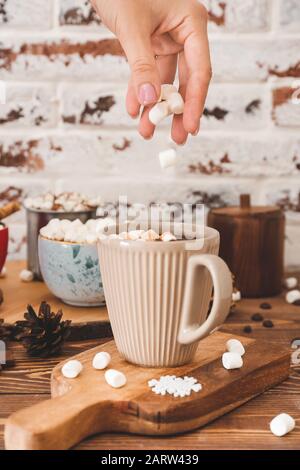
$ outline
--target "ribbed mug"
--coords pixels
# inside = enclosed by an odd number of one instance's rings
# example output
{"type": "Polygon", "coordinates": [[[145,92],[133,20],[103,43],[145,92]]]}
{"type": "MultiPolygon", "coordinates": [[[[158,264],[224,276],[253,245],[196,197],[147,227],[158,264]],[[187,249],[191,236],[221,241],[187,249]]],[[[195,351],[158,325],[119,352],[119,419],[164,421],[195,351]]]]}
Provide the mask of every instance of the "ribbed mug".
{"type": "Polygon", "coordinates": [[[130,362],[146,367],[169,367],[182,365],[192,360],[197,348],[199,341],[223,323],[229,311],[232,293],[232,283],[230,271],[222,259],[217,256],[219,248],[219,233],[214,229],[206,227],[202,240],[180,240],[168,242],[152,241],[147,242],[115,239],[108,238],[99,242],[98,247],[100,266],[109,316],[117,348],[121,355],[130,362]],[[212,291],[214,286],[214,296],[213,303],[209,316],[207,317],[212,291]]]}

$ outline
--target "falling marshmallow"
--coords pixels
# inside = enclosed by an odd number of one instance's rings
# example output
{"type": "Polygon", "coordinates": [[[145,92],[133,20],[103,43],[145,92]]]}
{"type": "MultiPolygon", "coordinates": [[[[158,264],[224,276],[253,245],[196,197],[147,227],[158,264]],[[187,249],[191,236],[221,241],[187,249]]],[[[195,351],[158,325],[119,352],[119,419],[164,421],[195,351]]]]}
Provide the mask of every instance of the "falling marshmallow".
{"type": "Polygon", "coordinates": [[[157,103],[153,106],[149,112],[149,120],[150,120],[152,124],[156,125],[160,123],[163,119],[169,115],[169,111],[168,104],[165,100],[161,102],[157,103]]]}
{"type": "Polygon", "coordinates": [[[76,378],[81,372],[83,368],[83,367],[80,361],[76,360],[71,360],[69,361],[68,361],[63,365],[61,370],[64,377],[74,379],[72,378],[76,378]]]}
{"type": "Polygon", "coordinates": [[[294,290],[290,290],[292,291],[287,292],[286,297],[286,301],[290,304],[292,304],[297,301],[300,300],[300,291],[296,289],[294,290]]]}
{"type": "Polygon", "coordinates": [[[159,154],[159,159],[161,167],[162,168],[164,169],[175,165],[177,161],[177,155],[175,150],[173,149],[167,149],[169,150],[161,151],[159,154]]]}
{"type": "Polygon", "coordinates": [[[20,272],[19,276],[21,281],[24,282],[29,282],[33,281],[34,277],[34,275],[32,271],[25,269],[24,269],[20,272]]]}
{"type": "Polygon", "coordinates": [[[270,429],[273,434],[279,437],[281,437],[290,432],[295,428],[295,420],[289,415],[285,413],[282,413],[274,417],[270,423],[270,429]]]}
{"type": "Polygon", "coordinates": [[[172,93],[167,100],[167,101],[169,112],[170,113],[178,115],[178,114],[182,114],[184,110],[184,102],[182,97],[180,93],[174,92],[176,93],[172,93]]]}
{"type": "Polygon", "coordinates": [[[290,277],[285,279],[285,284],[286,288],[290,289],[294,289],[298,285],[298,281],[296,277],[290,277]]]}
{"type": "Polygon", "coordinates": [[[222,363],[224,368],[228,370],[233,369],[241,368],[243,365],[243,360],[240,354],[239,354],[235,352],[225,352],[222,357],[222,363]]]}
{"type": "Polygon", "coordinates": [[[106,368],[109,364],[111,360],[111,357],[109,353],[103,351],[96,354],[93,359],[92,364],[93,368],[97,369],[98,370],[102,370],[106,368]]]}
{"type": "Polygon", "coordinates": [[[108,384],[109,385],[114,388],[118,388],[122,387],[126,384],[127,380],[125,375],[121,372],[113,369],[110,369],[105,372],[105,379],[108,384]]]}
{"type": "Polygon", "coordinates": [[[245,354],[245,350],[243,345],[239,340],[235,339],[231,339],[226,342],[226,348],[228,352],[236,353],[242,356],[245,354]]]}

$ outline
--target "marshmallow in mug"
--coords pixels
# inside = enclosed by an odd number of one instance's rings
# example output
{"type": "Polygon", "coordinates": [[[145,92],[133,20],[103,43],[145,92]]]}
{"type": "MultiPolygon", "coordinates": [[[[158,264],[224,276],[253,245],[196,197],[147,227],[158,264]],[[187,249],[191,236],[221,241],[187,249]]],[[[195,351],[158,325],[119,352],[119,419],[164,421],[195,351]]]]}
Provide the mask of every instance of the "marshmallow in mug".
{"type": "Polygon", "coordinates": [[[77,212],[84,211],[97,208],[103,201],[99,198],[90,198],[82,194],[75,192],[65,192],[58,194],[49,192],[36,197],[29,197],[25,199],[24,203],[25,207],[29,209],[33,209],[45,211],[68,212],[77,212]]]}
{"type": "Polygon", "coordinates": [[[72,221],[64,219],[63,220],[57,219],[51,219],[47,225],[41,228],[40,235],[45,238],[52,240],[74,243],[87,243],[92,244],[97,242],[97,240],[103,238],[106,228],[114,224],[114,220],[110,218],[103,218],[99,219],[90,219],[84,224],[78,219],[72,221]]]}
{"type": "Polygon", "coordinates": [[[152,229],[146,231],[142,230],[134,230],[127,232],[122,232],[119,234],[112,234],[107,237],[110,239],[115,239],[126,240],[137,241],[135,240],[144,241],[159,241],[168,242],[177,240],[176,236],[170,232],[165,232],[161,235],[152,229]]]}

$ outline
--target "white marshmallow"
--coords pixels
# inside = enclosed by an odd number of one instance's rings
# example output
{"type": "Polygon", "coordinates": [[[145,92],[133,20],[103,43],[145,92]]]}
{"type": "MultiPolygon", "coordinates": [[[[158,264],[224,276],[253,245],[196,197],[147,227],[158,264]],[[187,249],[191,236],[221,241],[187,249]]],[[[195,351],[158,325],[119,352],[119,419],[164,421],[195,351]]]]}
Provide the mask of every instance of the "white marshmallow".
{"type": "Polygon", "coordinates": [[[34,275],[30,270],[24,269],[20,272],[19,276],[21,280],[21,281],[26,282],[31,282],[33,280],[34,276],[34,275]]]}
{"type": "Polygon", "coordinates": [[[226,342],[226,347],[228,352],[231,352],[239,354],[241,356],[243,356],[245,354],[245,350],[243,345],[239,340],[235,339],[231,339],[226,342]]]}
{"type": "Polygon", "coordinates": [[[165,168],[176,165],[177,159],[177,154],[175,150],[173,149],[169,149],[164,151],[159,152],[159,159],[161,168],[165,169],[165,168]]]}
{"type": "Polygon", "coordinates": [[[159,100],[160,101],[168,100],[171,95],[172,94],[177,92],[177,89],[175,85],[171,84],[162,84],[161,87],[161,94],[159,100]]]}
{"type": "Polygon", "coordinates": [[[149,119],[152,124],[156,125],[169,115],[169,110],[167,102],[163,101],[158,103],[157,103],[153,106],[149,112],[149,119]]]}
{"type": "Polygon", "coordinates": [[[184,101],[180,93],[176,92],[174,93],[173,93],[168,97],[167,102],[169,110],[170,113],[177,114],[182,114],[184,110],[184,101]]]}
{"type": "Polygon", "coordinates": [[[122,387],[126,384],[127,380],[125,375],[121,372],[113,369],[110,369],[105,372],[105,379],[108,384],[112,387],[114,388],[118,388],[122,387]]]}
{"type": "Polygon", "coordinates": [[[230,370],[230,369],[234,369],[241,368],[243,365],[243,360],[240,354],[239,354],[235,352],[225,352],[222,357],[222,363],[224,368],[230,370]]]}
{"type": "Polygon", "coordinates": [[[141,235],[141,239],[147,241],[154,241],[159,239],[159,235],[153,230],[151,229],[145,232],[141,235]]]}
{"type": "Polygon", "coordinates": [[[296,287],[297,287],[298,283],[298,281],[296,277],[290,277],[285,279],[285,285],[288,289],[292,289],[296,287]]]}
{"type": "Polygon", "coordinates": [[[121,232],[119,235],[119,239],[124,240],[130,240],[129,233],[124,231],[125,232],[121,232]]]}
{"type": "Polygon", "coordinates": [[[93,244],[97,242],[98,238],[96,234],[94,234],[90,233],[86,235],[86,242],[89,244],[93,244]]]}
{"type": "Polygon", "coordinates": [[[133,230],[129,232],[129,239],[134,241],[140,239],[144,232],[144,230],[133,230]]]}
{"type": "Polygon", "coordinates": [[[102,370],[106,368],[109,364],[111,360],[111,357],[109,353],[101,351],[94,356],[92,363],[93,367],[98,370],[102,370]]]}
{"type": "Polygon", "coordinates": [[[175,236],[171,233],[169,232],[165,232],[160,236],[162,237],[160,237],[162,241],[167,242],[171,241],[175,241],[177,240],[175,236]]]}
{"type": "Polygon", "coordinates": [[[289,415],[285,413],[281,413],[271,420],[270,425],[270,429],[273,434],[279,437],[283,436],[288,433],[292,431],[295,427],[295,420],[289,415]]]}
{"type": "Polygon", "coordinates": [[[300,291],[295,289],[296,290],[292,290],[288,292],[287,291],[286,297],[286,301],[291,304],[292,304],[296,301],[300,300],[300,291]]]}
{"type": "Polygon", "coordinates": [[[7,274],[7,270],[5,266],[4,266],[1,271],[0,274],[0,278],[5,278],[7,274]]]}
{"type": "Polygon", "coordinates": [[[76,360],[72,360],[68,361],[63,365],[61,370],[64,377],[69,378],[76,378],[81,372],[83,368],[83,367],[80,361],[76,360]]]}
{"type": "Polygon", "coordinates": [[[233,292],[232,295],[232,301],[235,302],[240,301],[241,299],[241,292],[239,291],[235,291],[237,292],[233,292]]]}

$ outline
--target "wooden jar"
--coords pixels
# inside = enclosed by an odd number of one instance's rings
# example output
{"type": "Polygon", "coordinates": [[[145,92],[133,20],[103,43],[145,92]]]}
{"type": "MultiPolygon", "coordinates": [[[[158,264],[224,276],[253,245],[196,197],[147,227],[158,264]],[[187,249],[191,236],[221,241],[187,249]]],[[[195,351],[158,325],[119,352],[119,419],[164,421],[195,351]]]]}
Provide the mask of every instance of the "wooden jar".
{"type": "Polygon", "coordinates": [[[231,207],[212,209],[208,215],[208,226],[215,228],[220,232],[220,255],[228,265],[236,279],[236,287],[240,290],[243,297],[267,297],[279,294],[282,289],[284,257],[284,240],[285,218],[281,209],[276,206],[251,206],[249,195],[240,195],[240,207],[231,207]]]}

